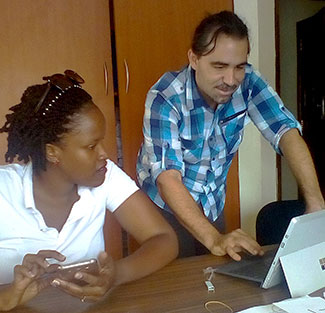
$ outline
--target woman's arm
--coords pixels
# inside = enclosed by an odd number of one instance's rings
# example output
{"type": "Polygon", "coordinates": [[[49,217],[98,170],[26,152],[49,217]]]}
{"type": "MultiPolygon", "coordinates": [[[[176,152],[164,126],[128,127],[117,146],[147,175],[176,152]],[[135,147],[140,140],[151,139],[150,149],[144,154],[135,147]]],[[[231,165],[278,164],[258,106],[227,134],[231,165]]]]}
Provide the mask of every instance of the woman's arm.
{"type": "Polygon", "coordinates": [[[116,273],[115,284],[120,284],[141,278],[159,269],[167,264],[177,256],[178,252],[178,243],[176,235],[171,227],[165,220],[159,212],[157,208],[153,203],[143,192],[139,190],[126,200],[114,213],[123,228],[136,239],[140,246],[134,253],[127,257],[116,262],[116,273]]]}
{"type": "Polygon", "coordinates": [[[123,228],[136,239],[140,246],[134,253],[124,258],[114,262],[110,256],[103,252],[99,254],[98,258],[99,264],[99,274],[95,275],[79,272],[75,273],[75,278],[88,283],[84,287],[58,278],[51,282],[53,286],[57,287],[74,296],[79,298],[83,301],[95,301],[100,299],[109,290],[114,286],[138,279],[147,275],[161,268],[174,259],[178,253],[178,243],[176,235],[171,227],[165,220],[159,212],[157,208],[151,201],[142,191],[138,190],[120,205],[114,212],[114,214],[123,228]]]}

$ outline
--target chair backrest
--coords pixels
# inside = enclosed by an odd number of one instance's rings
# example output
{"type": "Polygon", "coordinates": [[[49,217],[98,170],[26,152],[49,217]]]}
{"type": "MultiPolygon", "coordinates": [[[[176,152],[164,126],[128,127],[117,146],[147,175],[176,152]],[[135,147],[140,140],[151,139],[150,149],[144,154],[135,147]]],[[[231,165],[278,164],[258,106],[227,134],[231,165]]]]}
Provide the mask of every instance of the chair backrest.
{"type": "Polygon", "coordinates": [[[289,224],[291,219],[296,216],[303,214],[305,210],[305,205],[303,201],[299,200],[287,200],[283,201],[276,201],[268,204],[263,207],[259,212],[257,216],[256,223],[256,239],[259,244],[263,246],[264,245],[278,244],[280,243],[287,228],[289,224]]]}

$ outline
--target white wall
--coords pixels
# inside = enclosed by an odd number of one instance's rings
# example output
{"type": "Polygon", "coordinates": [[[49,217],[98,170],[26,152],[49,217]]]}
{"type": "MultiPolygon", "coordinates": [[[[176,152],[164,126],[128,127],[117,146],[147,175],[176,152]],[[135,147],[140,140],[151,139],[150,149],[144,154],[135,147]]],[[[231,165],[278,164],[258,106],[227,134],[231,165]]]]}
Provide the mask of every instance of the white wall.
{"type": "MultiPolygon", "coordinates": [[[[276,154],[268,142],[266,142],[254,125],[251,123],[245,127],[244,139],[239,150],[239,171],[241,218],[241,228],[252,236],[255,236],[255,226],[256,216],[261,207],[267,203],[276,200],[277,194],[277,183],[276,154]]],[[[274,0],[234,0],[234,10],[237,15],[242,18],[249,28],[250,34],[251,51],[249,61],[255,68],[259,70],[272,86],[275,88],[275,36],[274,13],[274,0]]]]}

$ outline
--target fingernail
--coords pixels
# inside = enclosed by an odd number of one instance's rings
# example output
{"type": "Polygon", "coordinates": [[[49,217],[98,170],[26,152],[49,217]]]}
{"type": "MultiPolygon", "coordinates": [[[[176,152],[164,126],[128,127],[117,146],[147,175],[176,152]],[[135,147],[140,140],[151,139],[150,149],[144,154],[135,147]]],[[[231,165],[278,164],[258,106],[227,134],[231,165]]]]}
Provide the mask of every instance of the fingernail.
{"type": "Polygon", "coordinates": [[[84,276],[79,272],[78,271],[75,275],[75,276],[76,279],[80,279],[84,276]]]}
{"type": "Polygon", "coordinates": [[[57,280],[53,280],[51,283],[52,286],[55,287],[60,286],[60,282],[57,280]]]}
{"type": "Polygon", "coordinates": [[[28,274],[32,279],[35,275],[36,274],[31,271],[29,271],[28,274]]]}

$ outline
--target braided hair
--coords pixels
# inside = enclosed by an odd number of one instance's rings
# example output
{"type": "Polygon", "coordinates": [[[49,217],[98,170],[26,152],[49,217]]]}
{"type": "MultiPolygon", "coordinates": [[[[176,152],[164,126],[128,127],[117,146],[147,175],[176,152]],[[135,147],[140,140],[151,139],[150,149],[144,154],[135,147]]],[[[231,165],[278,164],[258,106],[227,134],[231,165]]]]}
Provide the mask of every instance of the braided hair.
{"type": "Polygon", "coordinates": [[[48,83],[40,85],[34,85],[27,88],[22,95],[20,103],[10,108],[13,113],[7,114],[4,126],[0,129],[0,133],[8,133],[8,149],[5,155],[6,162],[12,163],[17,156],[18,161],[23,161],[25,164],[32,160],[33,171],[36,175],[46,170],[47,159],[46,158],[46,144],[59,142],[63,134],[70,130],[69,125],[73,120],[73,115],[79,112],[85,108],[93,105],[91,96],[84,90],[80,87],[76,88],[71,88],[58,97],[59,91],[53,85],[49,90],[41,107],[36,113],[35,108],[39,105],[39,101],[49,87],[48,83]],[[49,109],[43,110],[50,105],[51,99],[56,99],[49,109]]]}

